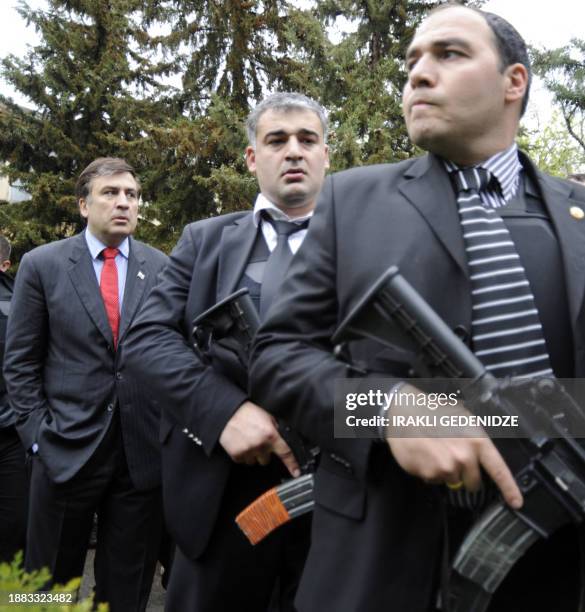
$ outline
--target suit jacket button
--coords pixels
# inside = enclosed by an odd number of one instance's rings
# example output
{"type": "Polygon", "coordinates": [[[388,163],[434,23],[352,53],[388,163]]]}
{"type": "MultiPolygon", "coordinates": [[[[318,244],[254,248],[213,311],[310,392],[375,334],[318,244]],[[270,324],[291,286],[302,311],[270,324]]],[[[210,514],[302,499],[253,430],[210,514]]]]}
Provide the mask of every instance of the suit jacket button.
{"type": "Polygon", "coordinates": [[[116,378],[119,380],[122,380],[123,376],[122,376],[121,372],[117,372],[116,374],[116,378]]]}
{"type": "Polygon", "coordinates": [[[114,409],[114,405],[112,404],[108,404],[107,409],[108,412],[112,412],[114,409]]]}

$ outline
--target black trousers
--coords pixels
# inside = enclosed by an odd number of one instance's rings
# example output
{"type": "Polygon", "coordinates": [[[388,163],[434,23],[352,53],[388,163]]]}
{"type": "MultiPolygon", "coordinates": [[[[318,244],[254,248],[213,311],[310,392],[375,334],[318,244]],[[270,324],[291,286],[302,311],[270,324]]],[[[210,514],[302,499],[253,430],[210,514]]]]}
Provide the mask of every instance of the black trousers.
{"type": "Polygon", "coordinates": [[[310,544],[310,515],[304,515],[279,528],[257,545],[252,546],[241,532],[234,521],[239,512],[287,474],[274,457],[269,466],[261,467],[257,466],[233,465],[217,520],[209,543],[203,555],[195,561],[187,558],[177,546],[171,572],[165,605],[166,612],[221,612],[225,611],[250,612],[291,612],[295,610],[293,603],[310,544]]]}
{"type": "Polygon", "coordinates": [[[94,513],[98,512],[98,531],[94,566],[96,602],[109,602],[111,612],[136,612],[145,610],[153,580],[162,529],[161,488],[145,491],[135,489],[129,475],[119,425],[115,419],[104,439],[91,459],[72,480],[58,485],[49,478],[41,458],[36,456],[33,460],[26,557],[27,570],[48,566],[54,583],[63,584],[71,579],[82,575],[94,513]]]}
{"type": "Polygon", "coordinates": [[[23,550],[25,545],[26,522],[28,494],[28,479],[25,464],[25,452],[15,428],[13,427],[0,428],[0,562],[10,562],[18,550],[23,550]]]}

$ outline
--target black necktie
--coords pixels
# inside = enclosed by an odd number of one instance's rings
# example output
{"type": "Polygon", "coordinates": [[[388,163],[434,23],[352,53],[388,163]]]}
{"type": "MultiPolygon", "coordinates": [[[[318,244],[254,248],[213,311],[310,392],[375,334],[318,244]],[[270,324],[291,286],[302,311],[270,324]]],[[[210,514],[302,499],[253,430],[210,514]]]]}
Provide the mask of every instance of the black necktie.
{"type": "Polygon", "coordinates": [[[277,234],[277,245],[271,253],[266,262],[261,286],[260,315],[262,321],[277,292],[287,271],[293,256],[288,243],[289,238],[292,234],[307,228],[309,219],[302,223],[296,223],[285,221],[276,221],[267,215],[262,217],[272,225],[277,234]]]}

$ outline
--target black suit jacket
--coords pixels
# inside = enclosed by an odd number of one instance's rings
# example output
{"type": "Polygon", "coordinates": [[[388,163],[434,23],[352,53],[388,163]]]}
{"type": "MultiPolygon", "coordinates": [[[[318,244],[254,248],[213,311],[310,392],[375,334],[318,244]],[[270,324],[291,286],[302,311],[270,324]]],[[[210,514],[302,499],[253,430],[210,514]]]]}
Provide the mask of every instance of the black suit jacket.
{"type": "MultiPolygon", "coordinates": [[[[2,368],[4,357],[4,353],[7,321],[13,292],[14,283],[13,279],[0,270],[0,368],[2,368]]],[[[14,418],[12,411],[9,406],[3,374],[0,371],[0,428],[8,427],[13,424],[14,418]]]]}
{"type": "Polygon", "coordinates": [[[71,238],[38,247],[25,255],[21,261],[9,319],[4,370],[11,405],[17,415],[17,427],[25,448],[30,449],[35,441],[39,446],[39,454],[53,480],[60,483],[71,479],[90,458],[107,430],[115,410],[119,410],[128,467],[135,487],[147,489],[160,484],[160,461],[158,445],[159,414],[156,405],[138,397],[129,402],[125,393],[124,342],[130,325],[167,259],[164,254],[138,241],[130,239],[128,267],[119,333],[118,350],[113,349],[113,338],[85,237],[82,233],[71,238]]]}
{"type": "Polygon", "coordinates": [[[247,393],[211,367],[201,363],[189,344],[193,318],[236,290],[255,241],[257,230],[253,223],[252,212],[230,214],[193,223],[187,226],[171,255],[169,264],[133,326],[126,343],[127,367],[134,373],[145,372],[151,394],[162,406],[161,434],[163,465],[163,498],[168,529],[184,553],[193,560],[203,553],[211,535],[232,462],[218,443],[219,436],[236,409],[247,399],[247,393]]]}
{"type": "MultiPolygon", "coordinates": [[[[316,508],[314,516],[312,546],[297,600],[300,611],[334,611],[376,610],[386,606],[414,612],[429,609],[436,582],[436,562],[440,555],[440,530],[437,491],[405,473],[394,463],[386,444],[360,439],[334,439],[333,434],[333,403],[335,380],[349,376],[348,368],[332,356],[331,335],[370,285],[390,266],[394,264],[450,326],[470,329],[471,301],[466,258],[454,192],[440,161],[432,155],[392,165],[363,167],[336,174],[326,180],[311,227],[267,319],[257,335],[251,363],[251,398],[286,420],[325,450],[316,479],[316,508]]],[[[585,188],[538,173],[525,157],[522,162],[538,184],[561,247],[574,341],[576,377],[585,373],[585,350],[583,301],[585,285],[585,222],[570,215],[570,206],[585,208],[585,188]]],[[[401,376],[409,369],[402,350],[381,349],[366,340],[354,345],[354,353],[367,360],[372,369],[401,376]]]]}

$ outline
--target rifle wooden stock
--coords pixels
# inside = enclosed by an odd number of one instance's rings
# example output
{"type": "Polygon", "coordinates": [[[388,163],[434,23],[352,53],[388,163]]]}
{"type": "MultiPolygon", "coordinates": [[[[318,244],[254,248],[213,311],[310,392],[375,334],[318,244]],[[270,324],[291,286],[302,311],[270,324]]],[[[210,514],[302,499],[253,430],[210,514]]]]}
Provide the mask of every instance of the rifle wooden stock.
{"type": "MultiPolygon", "coordinates": [[[[260,323],[259,318],[247,288],[242,288],[228,296],[194,319],[192,334],[194,349],[205,363],[212,363],[211,351],[223,342],[223,359],[216,366],[235,383],[246,389],[248,376],[247,367],[250,347],[260,323]]],[[[301,437],[286,423],[279,421],[278,425],[280,434],[291,449],[298,463],[303,476],[288,481],[266,492],[238,515],[235,520],[251,543],[255,544],[279,526],[300,515],[312,511],[313,472],[315,468],[319,453],[318,447],[309,447],[301,437]]]]}

